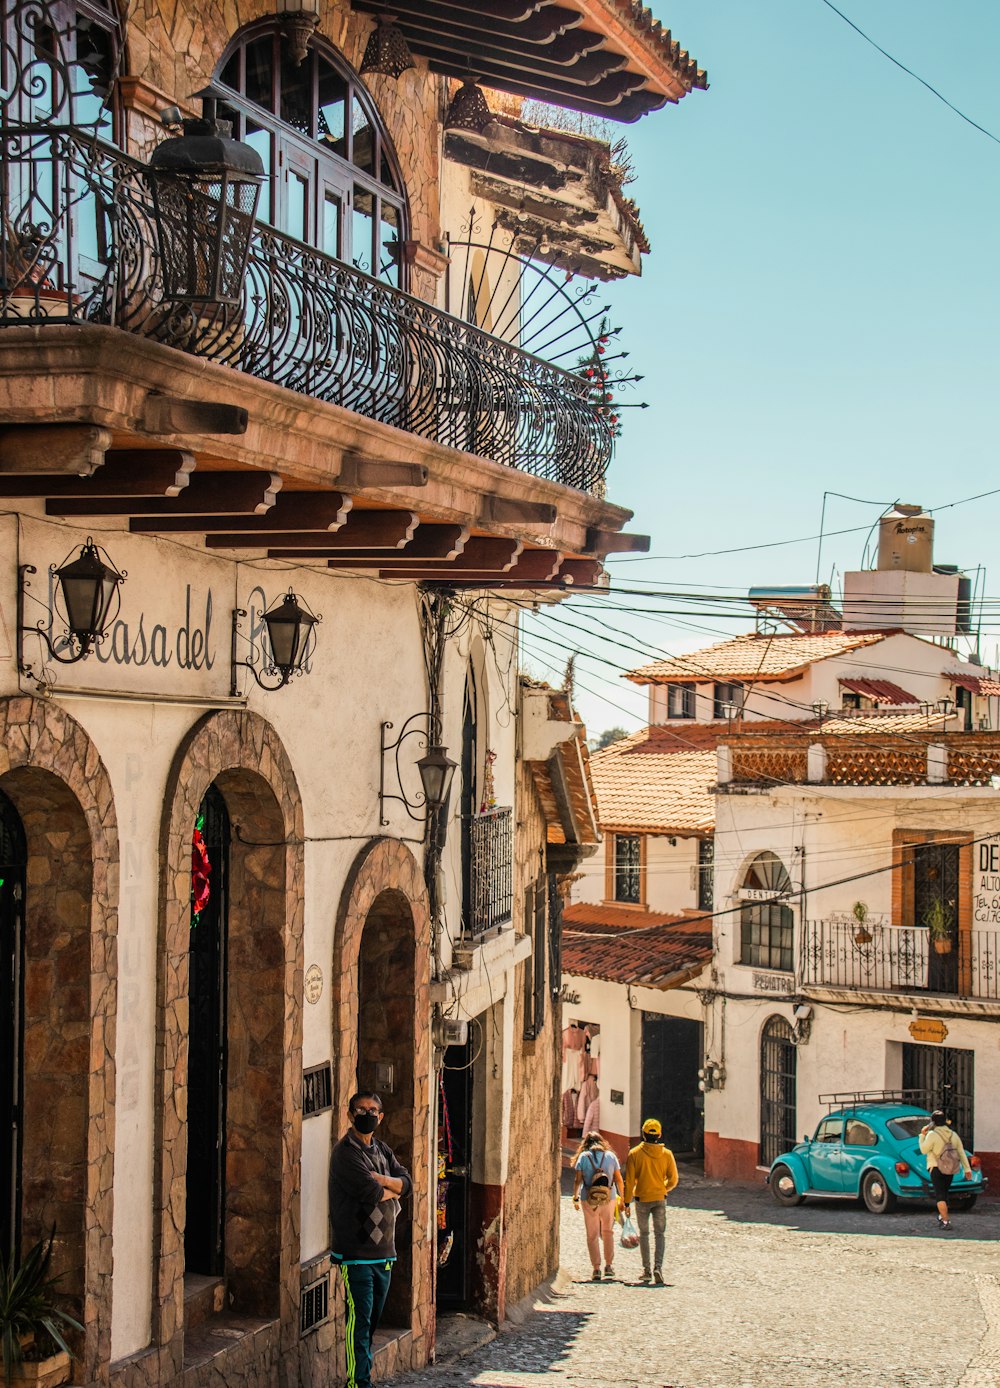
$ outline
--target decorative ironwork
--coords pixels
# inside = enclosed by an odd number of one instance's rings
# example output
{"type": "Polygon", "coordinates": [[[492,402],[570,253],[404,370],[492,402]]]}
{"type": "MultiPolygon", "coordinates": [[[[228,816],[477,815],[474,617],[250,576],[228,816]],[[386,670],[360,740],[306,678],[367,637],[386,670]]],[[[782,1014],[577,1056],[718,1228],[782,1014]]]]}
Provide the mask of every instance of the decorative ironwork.
{"type": "Polygon", "coordinates": [[[397,79],[406,71],[415,67],[415,61],[404,36],[398,25],[390,15],[378,15],[374,28],[369,37],[359,70],[361,74],[378,73],[397,79]]]}
{"type": "Polygon", "coordinates": [[[476,938],[510,923],[512,916],[513,883],[512,866],[512,809],[507,807],[493,809],[484,813],[463,816],[463,833],[465,837],[465,854],[470,867],[463,933],[468,937],[476,938]]]}
{"type": "Polygon", "coordinates": [[[768,1167],[783,1152],[795,1145],[797,1108],[796,1079],[797,1057],[793,1028],[784,1018],[773,1016],[766,1022],[761,1035],[760,1084],[760,1162],[768,1167]]]}
{"type": "Polygon", "coordinates": [[[851,915],[807,922],[804,937],[802,966],[803,984],[871,992],[916,992],[990,1000],[1000,999],[1000,933],[991,931],[958,932],[954,969],[945,972],[938,967],[928,930],[921,926],[893,926],[869,914],[862,929],[851,915]]]}
{"type": "Polygon", "coordinates": [[[0,96],[0,189],[4,212],[0,241],[0,326],[28,323],[109,324],[441,443],[583,491],[599,491],[610,460],[614,438],[606,416],[593,402],[590,381],[259,223],[253,227],[242,301],[238,305],[169,303],[165,294],[165,268],[159,259],[151,188],[143,165],[107,145],[103,113],[90,127],[74,123],[74,105],[66,94],[89,82],[85,68],[67,58],[69,37],[46,30],[45,46],[34,43],[46,9],[35,0],[16,0],[5,34],[4,64],[14,76],[0,96]]]}

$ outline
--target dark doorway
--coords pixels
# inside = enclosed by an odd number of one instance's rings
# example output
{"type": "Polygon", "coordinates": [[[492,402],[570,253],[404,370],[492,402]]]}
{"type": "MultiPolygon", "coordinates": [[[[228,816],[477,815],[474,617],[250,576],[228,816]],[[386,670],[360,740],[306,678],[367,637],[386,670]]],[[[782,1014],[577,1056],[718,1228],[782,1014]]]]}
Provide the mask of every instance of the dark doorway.
{"type": "Polygon", "coordinates": [[[952,1120],[963,1144],[971,1149],[974,1143],[974,1051],[909,1043],[903,1043],[903,1064],[902,1081],[903,1089],[923,1092],[924,1099],[914,1096],[914,1103],[924,1103],[927,1108],[941,1107],[952,1120]]]}
{"type": "Polygon", "coordinates": [[[438,1113],[437,1247],[439,1259],[451,1244],[446,1260],[439,1266],[437,1280],[437,1306],[446,1310],[466,1309],[470,1303],[473,1248],[470,1241],[472,1136],[473,1128],[473,1051],[471,1039],[465,1045],[448,1047],[445,1052],[444,1065],[439,1084],[438,1113]]]}
{"type": "Polygon", "coordinates": [[[0,986],[0,1114],[4,1115],[0,1143],[0,1255],[5,1262],[19,1247],[20,1236],[21,1113],[22,1109],[23,1020],[24,904],[27,851],[24,829],[17,811],[6,795],[0,792],[0,968],[2,975],[0,986]]]}
{"type": "Polygon", "coordinates": [[[463,893],[463,931],[471,933],[476,923],[475,901],[473,891],[473,819],[477,812],[477,774],[476,693],[474,676],[470,668],[467,677],[464,696],[462,733],[460,807],[462,830],[461,854],[463,893]]]}
{"type": "Polygon", "coordinates": [[[959,877],[959,847],[957,843],[935,842],[915,845],[913,849],[914,899],[915,925],[929,929],[929,949],[928,990],[934,992],[956,995],[958,989],[958,945],[957,940],[959,877]]]}
{"type": "Polygon", "coordinates": [[[793,1028],[784,1018],[774,1016],[764,1025],[761,1039],[760,1088],[760,1164],[767,1167],[782,1153],[794,1146],[796,1141],[796,1072],[797,1052],[793,1040],[793,1028]]]}
{"type": "Polygon", "coordinates": [[[192,907],[189,958],[188,1145],[187,1158],[187,1212],[185,1230],[185,1268],[188,1273],[222,1276],[224,1268],[225,1184],[226,1148],[228,883],[230,844],[230,821],[223,795],[212,785],[202,801],[194,833],[192,867],[192,907]]]}
{"type": "Polygon", "coordinates": [[[659,1119],[663,1127],[664,1142],[677,1154],[700,1156],[703,1142],[702,1117],[697,1104],[699,1098],[698,1075],[702,1051],[702,1024],[696,1021],[644,1012],[642,1018],[642,1119],[654,1117],[659,1119]]]}

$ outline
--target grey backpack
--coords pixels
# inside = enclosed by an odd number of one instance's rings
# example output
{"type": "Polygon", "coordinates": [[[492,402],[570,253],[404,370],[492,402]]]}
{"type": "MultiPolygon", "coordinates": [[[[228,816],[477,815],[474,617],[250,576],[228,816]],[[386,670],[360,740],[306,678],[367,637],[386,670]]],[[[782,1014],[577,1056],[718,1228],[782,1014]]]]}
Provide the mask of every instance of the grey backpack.
{"type": "Polygon", "coordinates": [[[950,1138],[946,1138],[943,1150],[938,1158],[937,1166],[943,1175],[952,1176],[958,1173],[961,1168],[961,1161],[957,1150],[950,1138]]]}

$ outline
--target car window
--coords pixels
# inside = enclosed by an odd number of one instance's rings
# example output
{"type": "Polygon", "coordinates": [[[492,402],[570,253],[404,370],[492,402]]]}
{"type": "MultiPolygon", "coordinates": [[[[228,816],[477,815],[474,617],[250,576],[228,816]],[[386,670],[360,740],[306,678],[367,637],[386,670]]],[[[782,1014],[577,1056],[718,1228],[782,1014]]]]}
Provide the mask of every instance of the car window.
{"type": "Polygon", "coordinates": [[[843,1118],[826,1118],[820,1122],[815,1135],[814,1141],[827,1143],[840,1142],[843,1136],[843,1118]]]}
{"type": "Polygon", "coordinates": [[[928,1115],[909,1115],[895,1118],[887,1123],[888,1130],[894,1137],[904,1140],[912,1139],[918,1136],[929,1121],[928,1115]]]}
{"type": "Polygon", "coordinates": [[[851,1146],[872,1146],[877,1145],[877,1137],[873,1129],[865,1123],[856,1119],[852,1119],[847,1122],[845,1144],[851,1146]]]}

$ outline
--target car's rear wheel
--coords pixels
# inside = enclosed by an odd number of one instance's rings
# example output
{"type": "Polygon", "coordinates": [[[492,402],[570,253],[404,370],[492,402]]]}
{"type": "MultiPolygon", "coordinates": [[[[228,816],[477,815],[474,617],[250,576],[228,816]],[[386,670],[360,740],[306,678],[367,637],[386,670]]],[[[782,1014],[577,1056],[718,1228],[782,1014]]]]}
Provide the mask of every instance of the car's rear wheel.
{"type": "Polygon", "coordinates": [[[791,1171],[787,1166],[779,1165],[772,1172],[770,1178],[770,1188],[775,1201],[784,1206],[796,1206],[801,1204],[805,1197],[798,1191],[791,1171]]]}
{"type": "Polygon", "coordinates": [[[973,1209],[977,1203],[978,1193],[977,1193],[956,1198],[953,1203],[958,1211],[963,1212],[967,1212],[973,1209]]]}
{"type": "Polygon", "coordinates": [[[890,1212],[896,1207],[897,1198],[894,1192],[890,1189],[884,1176],[876,1171],[868,1171],[865,1176],[862,1183],[862,1198],[868,1210],[875,1214],[882,1214],[890,1212]]]}

